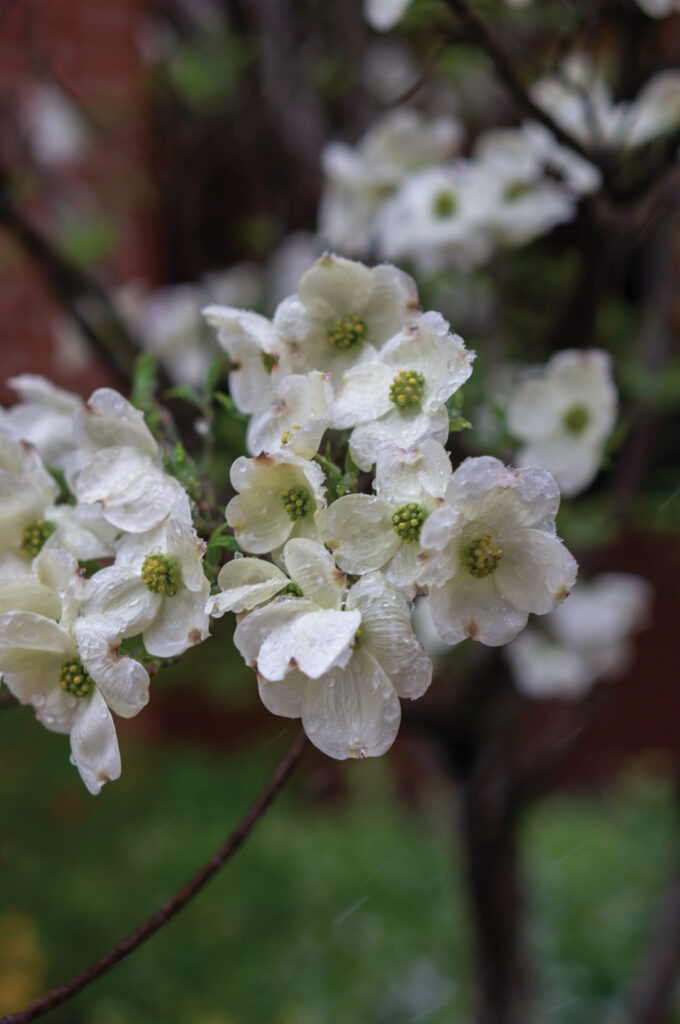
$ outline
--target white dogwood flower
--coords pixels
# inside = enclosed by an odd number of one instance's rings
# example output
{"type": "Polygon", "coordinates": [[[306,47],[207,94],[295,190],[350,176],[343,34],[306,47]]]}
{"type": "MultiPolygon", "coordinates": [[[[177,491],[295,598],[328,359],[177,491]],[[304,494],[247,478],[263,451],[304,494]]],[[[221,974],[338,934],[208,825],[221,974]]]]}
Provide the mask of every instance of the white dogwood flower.
{"type": "MultiPolygon", "coordinates": [[[[137,714],[148,701],[148,673],[137,661],[119,654],[120,635],[105,616],[79,616],[82,580],[77,574],[77,562],[53,549],[38,557],[49,563],[60,613],[59,620],[23,607],[0,615],[0,671],[8,688],[21,703],[32,705],[39,720],[51,731],[70,734],[71,757],[89,791],[96,795],[107,781],[118,778],[121,770],[120,755],[111,710],[125,718],[137,714]]],[[[27,599],[35,601],[35,595],[27,595],[27,599]]]]}
{"type": "Polygon", "coordinates": [[[290,375],[281,379],[274,386],[269,403],[252,417],[247,427],[246,444],[249,452],[254,455],[264,452],[272,453],[285,448],[304,458],[311,458],[317,451],[323,435],[329,423],[329,409],[333,399],[333,393],[327,375],[316,371],[303,375],[290,375]]]}
{"type": "Polygon", "coordinates": [[[44,377],[26,373],[8,379],[8,383],[19,396],[20,401],[7,410],[2,423],[14,429],[20,437],[33,444],[46,464],[56,468],[65,469],[77,445],[72,426],[72,414],[84,404],[80,396],[57,387],[44,377]]]}
{"type": "Polygon", "coordinates": [[[631,662],[633,650],[631,635],[647,625],[653,590],[647,581],[638,576],[626,573],[611,572],[600,574],[588,582],[579,582],[567,600],[541,621],[542,630],[529,628],[509,645],[505,651],[517,688],[527,697],[574,699],[585,694],[597,680],[617,678],[626,670],[631,662]]]}
{"type": "Polygon", "coordinates": [[[377,455],[375,483],[376,495],[354,494],[342,496],[319,514],[318,522],[325,541],[341,570],[355,575],[381,569],[388,580],[409,596],[413,596],[419,567],[417,559],[421,529],[429,514],[441,504],[451,472],[451,463],[447,452],[438,442],[428,439],[411,449],[384,448],[377,455]]]}
{"type": "Polygon", "coordinates": [[[546,614],[566,597],[576,578],[576,561],[555,534],[555,517],[559,504],[559,488],[550,473],[540,467],[512,470],[493,457],[467,458],[453,474],[447,487],[445,504],[430,515],[422,528],[419,583],[431,586],[429,598],[433,621],[441,637],[449,644],[470,637],[493,647],[509,642],[526,624],[529,613],[546,614]]]}
{"type": "Polygon", "coordinates": [[[230,476],[231,484],[238,493],[227,505],[225,513],[227,521],[234,531],[237,541],[244,550],[257,554],[266,554],[280,547],[294,535],[318,540],[319,534],[315,519],[316,512],[325,505],[323,472],[318,465],[284,449],[272,454],[262,454],[253,458],[239,457],[232,465],[230,476]]]}
{"type": "Polygon", "coordinates": [[[589,57],[582,53],[571,55],[562,65],[559,75],[549,75],[535,82],[531,88],[532,98],[555,118],[558,123],[585,145],[596,148],[632,149],[677,128],[680,123],[680,72],[673,68],[660,72],[649,79],[636,98],[630,101],[614,103],[609,87],[589,57]]]}
{"type": "Polygon", "coordinates": [[[210,586],[203,570],[204,543],[199,540],[193,527],[170,517],[154,530],[143,534],[129,535],[120,544],[114,565],[99,570],[84,584],[84,596],[88,613],[101,615],[115,624],[123,638],[141,634],[147,653],[157,657],[175,657],[208,637],[208,616],[205,609],[210,586]]]}
{"type": "Polygon", "coordinates": [[[217,329],[218,342],[230,358],[233,368],[229,374],[229,392],[236,406],[242,413],[253,413],[261,407],[272,389],[272,372],[281,362],[282,348],[280,340],[270,320],[257,313],[225,306],[211,305],[202,310],[207,322],[217,329]]]}
{"type": "Polygon", "coordinates": [[[372,250],[374,240],[374,218],[381,205],[400,185],[408,175],[423,167],[449,159],[459,151],[463,138],[463,130],[458,120],[452,117],[426,118],[414,110],[401,108],[387,113],[374,122],[355,147],[335,140],[326,146],[322,155],[324,183],[319,213],[319,232],[330,246],[350,256],[363,256],[372,250]]]}
{"type": "Polygon", "coordinates": [[[180,484],[161,469],[159,447],[145,423],[143,415],[116,391],[102,387],[94,392],[86,404],[75,412],[73,418],[75,435],[80,442],[80,465],[70,473],[69,483],[78,500],[86,504],[98,504],[105,519],[116,528],[131,533],[142,533],[159,525],[170,513],[187,523],[191,523],[191,513],[187,496],[180,484]]]}
{"type": "Polygon", "coordinates": [[[415,283],[409,276],[394,266],[384,264],[369,268],[361,263],[326,253],[301,277],[296,294],[283,301],[276,310],[273,322],[282,342],[286,362],[297,374],[319,369],[329,374],[334,383],[352,366],[370,357],[406,324],[412,321],[420,311],[415,283]]]}
{"type": "Polygon", "coordinates": [[[523,443],[519,456],[520,465],[542,464],[554,474],[564,495],[571,496],[583,490],[595,477],[601,462],[605,443],[616,422],[617,392],[612,377],[610,356],[602,350],[565,350],[555,354],[543,367],[532,372],[517,387],[508,404],[507,419],[509,431],[523,443]]]}
{"type": "Polygon", "coordinates": [[[549,231],[556,225],[572,219],[576,211],[576,204],[570,192],[560,183],[545,176],[543,161],[536,147],[527,144],[529,138],[522,130],[505,129],[485,132],[478,141],[474,153],[477,172],[485,183],[485,229],[497,244],[508,246],[523,245],[549,231]]]}
{"type": "Polygon", "coordinates": [[[346,373],[331,411],[332,423],[336,428],[354,427],[349,443],[352,458],[364,471],[371,468],[380,449],[386,446],[409,448],[430,437],[444,444],[450,430],[446,401],[470,376],[474,354],[465,349],[463,339],[449,332],[449,325],[439,313],[427,312],[394,336],[373,358],[357,365],[346,373]]]}
{"type": "Polygon", "coordinates": [[[431,664],[412,632],[410,605],[378,572],[366,575],[346,593],[346,580],[323,547],[304,540],[291,540],[284,549],[284,563],[301,596],[282,596],[248,613],[237,626],[234,642],[246,661],[257,669],[261,699],[273,713],[287,717],[300,717],[311,742],[333,758],[377,756],[387,751],[397,734],[400,718],[399,697],[420,697],[431,681],[431,664]]]}
{"type": "Polygon", "coordinates": [[[460,160],[451,164],[424,168],[406,178],[397,192],[382,205],[375,222],[376,248],[383,258],[393,260],[412,259],[420,269],[427,271],[450,265],[464,270],[486,262],[492,250],[492,245],[485,231],[487,182],[472,162],[460,160]]]}

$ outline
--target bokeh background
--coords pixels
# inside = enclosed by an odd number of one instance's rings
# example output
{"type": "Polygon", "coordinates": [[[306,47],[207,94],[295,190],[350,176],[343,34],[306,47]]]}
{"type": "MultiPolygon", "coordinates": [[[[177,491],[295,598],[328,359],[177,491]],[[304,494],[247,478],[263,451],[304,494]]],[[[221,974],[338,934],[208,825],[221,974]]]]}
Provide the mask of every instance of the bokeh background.
{"type": "MultiPolygon", "coordinates": [[[[125,309],[129,294],[229,274],[219,285],[228,302],[272,312],[284,272],[272,270],[271,255],[292,232],[305,232],[280,260],[293,273],[301,252],[314,254],[323,147],[334,137],[352,142],[427,69],[430,111],[445,107],[452,92],[467,124],[512,123],[512,110],[484,60],[466,43],[433,46],[427,2],[390,41],[369,30],[358,5],[302,0],[127,0],[105,6],[81,0],[6,0],[0,8],[0,400],[16,400],[5,379],[21,372],[39,373],[85,397],[97,386],[130,387],[120,361],[84,340],[67,313],[96,315],[97,297],[55,279],[54,255],[91,277],[125,309]],[[7,207],[50,243],[50,255],[35,257],[7,207]]],[[[375,763],[335,764],[313,751],[238,857],[189,908],[133,956],[51,1018],[76,1024],[266,1024],[468,1022],[474,985],[468,883],[459,843],[460,793],[451,736],[431,728],[473,659],[468,643],[439,669],[423,713],[409,715],[390,755],[375,763]]],[[[638,637],[626,677],[600,687],[577,715],[569,702],[508,697],[501,712],[513,715],[515,751],[547,743],[565,751],[550,764],[518,831],[538,1019],[565,1023],[630,1020],[629,1009],[663,905],[675,895],[679,840],[680,699],[676,658],[680,597],[677,300],[663,341],[644,362],[636,346],[649,317],[649,274],[677,278],[677,181],[625,236],[614,284],[603,298],[582,293],[569,330],[553,346],[598,344],[615,351],[628,431],[599,484],[560,524],[561,533],[582,549],[588,568],[638,572],[654,586],[653,621],[638,637]]],[[[0,1013],[16,1009],[82,967],[154,909],[212,853],[268,777],[298,728],[262,710],[251,674],[232,653],[229,624],[221,619],[210,642],[155,678],[152,704],[139,719],[119,723],[124,776],[94,800],[86,793],[66,758],[66,740],[37,728],[30,710],[7,706],[0,711],[0,1013]]],[[[516,357],[543,360],[547,324],[568,295],[584,251],[606,269],[613,254],[582,216],[546,242],[517,251],[474,280],[477,295],[495,294],[496,305],[482,316],[451,273],[420,282],[477,351],[482,374],[491,372],[502,333],[516,357]]],[[[639,28],[635,5],[552,3],[518,12],[482,3],[521,58],[534,46],[548,67],[583,25],[583,5],[601,14],[606,48],[616,55],[624,31],[664,67],[680,52],[678,19],[639,28]]],[[[485,679],[494,668],[482,659],[477,667],[485,679]]]]}

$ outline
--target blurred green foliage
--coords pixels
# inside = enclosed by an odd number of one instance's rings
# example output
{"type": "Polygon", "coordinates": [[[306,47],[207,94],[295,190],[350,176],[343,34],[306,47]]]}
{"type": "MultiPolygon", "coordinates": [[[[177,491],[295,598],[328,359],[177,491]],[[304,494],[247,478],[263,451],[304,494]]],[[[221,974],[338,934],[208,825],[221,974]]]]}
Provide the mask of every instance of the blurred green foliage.
{"type": "MultiPolygon", "coordinates": [[[[273,806],[243,850],[203,894],[145,946],[50,1018],[57,1024],[308,1024],[355,1021],[400,1024],[423,1019],[436,1024],[468,1021],[471,984],[465,898],[457,853],[451,851],[456,809],[444,782],[424,787],[417,809],[407,809],[394,792],[394,758],[342,766],[346,796],[331,803],[314,796],[327,765],[317,757],[300,767],[294,783],[273,806]]],[[[0,968],[0,1011],[9,1010],[80,969],[172,894],[220,843],[264,783],[298,726],[274,724],[270,735],[223,754],[123,736],[124,776],[93,800],[66,759],[67,739],[42,731],[25,709],[0,714],[0,769],[4,783],[0,800],[0,864],[5,882],[0,899],[3,956],[0,968]]],[[[658,781],[637,779],[610,799],[554,798],[533,810],[523,837],[532,887],[531,934],[543,983],[540,1018],[564,1024],[614,1020],[618,1000],[641,956],[674,847],[670,788],[658,781]]],[[[164,673],[154,683],[161,702],[164,673]]]]}

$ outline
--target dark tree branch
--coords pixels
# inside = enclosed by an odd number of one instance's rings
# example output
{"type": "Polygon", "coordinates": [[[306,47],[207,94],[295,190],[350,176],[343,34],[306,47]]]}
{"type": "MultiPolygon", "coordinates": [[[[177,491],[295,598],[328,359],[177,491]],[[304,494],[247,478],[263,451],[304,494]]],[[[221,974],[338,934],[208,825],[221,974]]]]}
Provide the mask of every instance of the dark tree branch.
{"type": "Polygon", "coordinates": [[[601,157],[592,153],[579,141],[563,128],[540,106],[532,99],[508,55],[487,26],[465,0],[446,0],[447,6],[458,16],[469,39],[478,45],[486,53],[493,63],[498,75],[520,108],[528,115],[548,128],[558,141],[572,149],[588,161],[597,165],[606,178],[609,173],[601,157]]]}
{"type": "Polygon", "coordinates": [[[307,739],[302,731],[261,794],[228,838],[212,857],[180,891],[123,940],[97,961],[66,983],[54,989],[22,1010],[3,1017],[0,1024],[26,1024],[44,1015],[73,997],[140,946],[185,906],[238,850],[282,788],[306,749],[307,739]]]}
{"type": "Polygon", "coordinates": [[[468,38],[482,49],[491,60],[499,77],[518,106],[527,115],[547,127],[558,141],[598,167],[602,175],[603,190],[612,201],[618,204],[629,204],[639,201],[663,180],[677,161],[677,154],[680,143],[680,128],[672,133],[657,150],[657,154],[630,180],[626,180],[618,153],[614,151],[593,152],[567,131],[545,110],[533,100],[509,56],[485,23],[469,5],[466,0],[445,0],[446,4],[458,17],[468,38]]]}

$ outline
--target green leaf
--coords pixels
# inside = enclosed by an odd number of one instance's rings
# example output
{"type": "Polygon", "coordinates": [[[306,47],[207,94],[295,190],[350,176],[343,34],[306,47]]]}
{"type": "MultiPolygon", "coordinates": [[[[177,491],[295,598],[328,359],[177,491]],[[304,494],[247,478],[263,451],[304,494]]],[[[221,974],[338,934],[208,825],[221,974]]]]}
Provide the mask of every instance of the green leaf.
{"type": "Polygon", "coordinates": [[[187,385],[178,385],[163,391],[163,399],[178,398],[202,410],[205,404],[203,396],[195,389],[187,385]]]}
{"type": "Polygon", "coordinates": [[[146,352],[139,355],[135,361],[132,374],[130,402],[138,409],[146,411],[152,407],[155,401],[158,378],[156,359],[151,352],[146,352]]]}
{"type": "Polygon", "coordinates": [[[207,393],[210,394],[215,391],[220,380],[224,366],[227,361],[224,355],[220,354],[212,363],[206,376],[206,381],[205,385],[207,393]]]}
{"type": "Polygon", "coordinates": [[[222,408],[226,411],[233,417],[242,421],[246,421],[250,418],[245,414],[241,413],[236,407],[230,395],[215,390],[214,395],[215,400],[222,406],[222,408]]]}
{"type": "Polygon", "coordinates": [[[472,423],[464,417],[460,415],[449,415],[449,432],[456,432],[472,428],[472,423]]]}
{"type": "MultiPolygon", "coordinates": [[[[312,458],[322,467],[327,477],[327,488],[326,492],[327,500],[329,504],[346,493],[347,489],[345,480],[342,473],[328,455],[325,456],[318,453],[312,458]]],[[[330,453],[330,446],[327,446],[327,453],[330,453]]]]}

